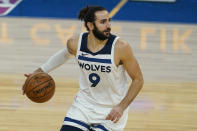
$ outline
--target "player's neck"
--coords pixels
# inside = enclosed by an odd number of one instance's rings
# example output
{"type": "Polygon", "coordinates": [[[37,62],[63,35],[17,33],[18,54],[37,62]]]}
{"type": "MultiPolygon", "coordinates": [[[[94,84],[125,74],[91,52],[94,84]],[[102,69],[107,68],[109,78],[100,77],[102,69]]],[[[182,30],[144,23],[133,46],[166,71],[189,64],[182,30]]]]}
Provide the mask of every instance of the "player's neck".
{"type": "Polygon", "coordinates": [[[93,33],[90,32],[88,36],[87,45],[88,49],[92,52],[97,52],[102,49],[105,45],[108,39],[104,40],[100,40],[96,38],[93,34],[93,33]]]}
{"type": "Polygon", "coordinates": [[[88,36],[88,41],[90,41],[93,46],[98,46],[96,45],[100,46],[98,45],[104,45],[107,41],[109,39],[104,40],[100,40],[94,36],[94,35],[91,31],[88,36]]]}

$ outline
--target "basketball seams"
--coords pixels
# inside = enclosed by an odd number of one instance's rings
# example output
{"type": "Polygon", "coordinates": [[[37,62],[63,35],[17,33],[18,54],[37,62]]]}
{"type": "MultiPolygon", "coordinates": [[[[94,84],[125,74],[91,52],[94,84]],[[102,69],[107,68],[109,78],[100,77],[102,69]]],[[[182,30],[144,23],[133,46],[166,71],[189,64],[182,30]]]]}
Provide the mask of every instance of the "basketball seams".
{"type": "MultiPolygon", "coordinates": [[[[33,77],[33,73],[30,77],[29,76],[25,82],[24,87],[24,92],[27,86],[28,88],[27,84],[29,84],[29,82],[33,77]]],[[[26,92],[25,91],[25,93],[26,93],[26,92]]]]}
{"type": "Polygon", "coordinates": [[[52,78],[48,80],[41,83],[37,85],[29,91],[25,94],[27,94],[39,86],[49,81],[54,80],[52,78]]]}
{"type": "MultiPolygon", "coordinates": [[[[49,94],[51,94],[49,93],[53,91],[54,93],[55,87],[54,90],[51,90],[46,93],[42,96],[36,97],[29,97],[29,99],[36,98],[36,100],[39,99],[41,99],[39,103],[42,103],[42,99],[49,94]]],[[[54,94],[50,96],[50,98],[55,94],[53,93],[54,94]]],[[[47,99],[47,101],[48,101],[48,100],[47,99]]]]}
{"type": "MultiPolygon", "coordinates": [[[[38,72],[34,74],[33,73],[30,77],[29,76],[25,82],[24,86],[25,88],[24,87],[24,91],[26,87],[30,86],[26,84],[29,84],[29,81],[33,78],[34,78],[35,75],[42,74],[46,74],[42,72],[38,72]]],[[[48,77],[52,79],[50,76],[48,77]]]]}
{"type": "Polygon", "coordinates": [[[54,94],[55,90],[55,82],[53,78],[48,74],[43,72],[36,72],[38,73],[34,73],[27,78],[24,85],[24,90],[26,94],[27,97],[34,102],[38,103],[42,103],[47,101],[51,99],[51,98],[54,94]],[[38,94],[32,94],[35,90],[38,94]],[[46,88],[46,90],[42,90],[45,88],[46,88]],[[38,90],[35,89],[37,88],[38,90]],[[46,87],[47,85],[47,89],[46,87]]]}

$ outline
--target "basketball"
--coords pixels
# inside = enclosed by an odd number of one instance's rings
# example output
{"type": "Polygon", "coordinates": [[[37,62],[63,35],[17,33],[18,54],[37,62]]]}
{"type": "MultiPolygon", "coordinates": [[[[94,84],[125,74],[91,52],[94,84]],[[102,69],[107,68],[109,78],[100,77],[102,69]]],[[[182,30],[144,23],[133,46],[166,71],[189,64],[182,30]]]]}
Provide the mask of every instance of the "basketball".
{"type": "Polygon", "coordinates": [[[55,90],[55,83],[53,79],[49,74],[41,72],[33,74],[31,76],[26,79],[24,87],[24,90],[27,97],[34,102],[38,103],[42,103],[47,101],[51,99],[54,94],[55,90]]]}

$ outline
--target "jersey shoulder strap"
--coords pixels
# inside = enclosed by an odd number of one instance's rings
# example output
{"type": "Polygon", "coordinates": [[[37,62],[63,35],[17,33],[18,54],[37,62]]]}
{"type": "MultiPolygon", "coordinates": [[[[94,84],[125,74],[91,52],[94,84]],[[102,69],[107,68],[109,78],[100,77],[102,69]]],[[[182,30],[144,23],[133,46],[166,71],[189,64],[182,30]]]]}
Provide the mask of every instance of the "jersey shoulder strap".
{"type": "Polygon", "coordinates": [[[115,35],[111,34],[110,35],[110,36],[107,42],[103,48],[99,51],[95,53],[92,52],[88,50],[87,45],[87,43],[88,33],[84,33],[80,36],[79,43],[80,41],[79,45],[80,45],[79,51],[87,53],[94,55],[103,54],[111,54],[112,47],[115,39],[116,37],[115,35]]]}

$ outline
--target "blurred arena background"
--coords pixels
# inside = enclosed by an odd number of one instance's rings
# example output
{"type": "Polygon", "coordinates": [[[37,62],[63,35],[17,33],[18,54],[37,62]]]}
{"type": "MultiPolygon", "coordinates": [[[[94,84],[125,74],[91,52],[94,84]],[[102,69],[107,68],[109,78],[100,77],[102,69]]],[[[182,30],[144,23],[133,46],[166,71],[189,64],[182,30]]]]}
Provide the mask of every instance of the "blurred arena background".
{"type": "Polygon", "coordinates": [[[129,119],[125,131],[196,131],[197,127],[196,123],[197,119],[197,40],[197,0],[0,0],[0,99],[0,131],[58,131],[60,128],[67,110],[70,106],[75,95],[78,89],[78,66],[73,58],[59,68],[50,73],[54,77],[57,86],[55,95],[48,103],[38,104],[32,102],[22,95],[21,88],[25,79],[23,73],[30,73],[40,66],[54,53],[66,46],[66,40],[71,36],[85,31],[82,22],[77,20],[77,15],[81,8],[87,5],[101,5],[108,9],[112,17],[112,33],[116,34],[130,43],[142,69],[144,76],[145,84],[143,89],[130,106],[129,119]]]}

